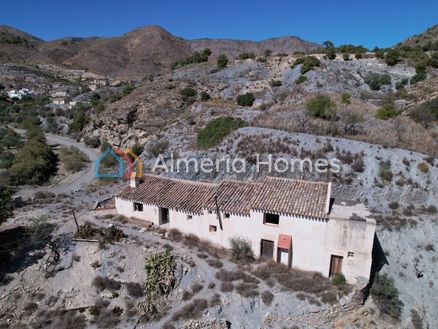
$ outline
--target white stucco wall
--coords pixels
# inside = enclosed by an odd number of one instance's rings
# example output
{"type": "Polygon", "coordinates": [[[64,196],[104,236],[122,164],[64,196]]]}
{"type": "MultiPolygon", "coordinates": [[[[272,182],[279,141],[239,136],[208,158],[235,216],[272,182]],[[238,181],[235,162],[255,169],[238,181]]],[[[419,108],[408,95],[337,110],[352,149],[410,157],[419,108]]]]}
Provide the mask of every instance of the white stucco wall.
{"type": "MultiPolygon", "coordinates": [[[[331,219],[327,221],[317,220],[287,216],[280,216],[279,225],[263,224],[263,213],[251,212],[249,217],[233,215],[225,219],[225,214],[221,214],[223,226],[222,232],[215,212],[210,214],[206,209],[202,215],[193,215],[190,220],[187,213],[170,210],[169,215],[170,222],[163,227],[168,228],[174,228],[185,233],[191,233],[229,249],[231,237],[242,237],[250,241],[255,257],[260,257],[262,239],[274,241],[274,260],[277,260],[277,246],[279,234],[291,235],[292,239],[292,267],[308,271],[317,271],[328,277],[329,273],[331,255],[343,256],[342,271],[349,283],[354,283],[359,276],[369,279],[371,264],[371,257],[375,228],[374,220],[360,221],[341,219],[331,219]],[[216,232],[209,232],[209,225],[214,225],[218,228],[216,232]],[[352,252],[353,256],[348,257],[348,252],[352,252]]],[[[143,212],[134,211],[133,203],[116,198],[116,207],[119,214],[146,220],[159,225],[159,207],[143,205],[143,212]]]]}

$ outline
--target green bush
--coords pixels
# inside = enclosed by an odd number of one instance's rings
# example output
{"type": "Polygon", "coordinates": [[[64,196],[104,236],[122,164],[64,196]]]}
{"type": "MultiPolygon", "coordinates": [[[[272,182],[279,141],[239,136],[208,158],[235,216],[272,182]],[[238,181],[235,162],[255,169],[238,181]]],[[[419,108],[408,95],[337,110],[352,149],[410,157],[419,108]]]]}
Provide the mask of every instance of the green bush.
{"type": "Polygon", "coordinates": [[[225,68],[228,64],[228,59],[226,55],[224,54],[220,54],[217,59],[217,67],[220,69],[225,68]]]}
{"type": "Polygon", "coordinates": [[[7,151],[3,151],[5,152],[0,153],[0,168],[2,168],[6,169],[11,167],[14,161],[15,157],[15,155],[11,152],[7,151]]]}
{"type": "Polygon", "coordinates": [[[349,93],[345,92],[343,94],[342,92],[341,98],[341,102],[344,104],[350,104],[351,102],[351,95],[349,93]]]}
{"type": "Polygon", "coordinates": [[[435,67],[433,68],[438,68],[438,51],[435,51],[432,55],[430,61],[430,66],[435,67]]]}
{"type": "Polygon", "coordinates": [[[313,98],[308,100],[305,105],[306,112],[311,116],[328,120],[334,118],[336,114],[336,104],[328,96],[324,95],[318,95],[313,98]]]}
{"type": "Polygon", "coordinates": [[[396,319],[400,318],[404,304],[399,298],[399,294],[398,290],[395,286],[393,279],[385,273],[383,274],[378,274],[375,276],[373,284],[371,290],[371,294],[373,297],[373,299],[381,311],[386,314],[396,319]]]}
{"type": "Polygon", "coordinates": [[[333,275],[331,279],[332,283],[338,286],[341,286],[346,284],[346,280],[345,276],[341,273],[337,273],[333,275]]]}
{"type": "Polygon", "coordinates": [[[328,59],[332,60],[336,59],[336,49],[334,47],[330,47],[325,50],[325,55],[326,55],[328,59]]]}
{"type": "Polygon", "coordinates": [[[400,52],[396,49],[391,49],[386,53],[385,57],[385,61],[389,66],[393,66],[397,64],[400,60],[400,52]]]}
{"type": "Polygon", "coordinates": [[[80,171],[85,165],[89,160],[85,154],[81,152],[78,148],[74,146],[68,147],[62,147],[60,151],[60,157],[61,163],[64,169],[68,172],[72,173],[80,171]]]}
{"type": "Polygon", "coordinates": [[[96,136],[86,136],[84,139],[84,143],[88,146],[94,148],[96,148],[100,146],[100,139],[96,136]]]}
{"type": "Polygon", "coordinates": [[[40,184],[47,180],[56,168],[56,157],[51,148],[46,143],[43,132],[40,128],[33,128],[28,130],[27,136],[27,140],[24,146],[17,152],[16,157],[10,170],[11,172],[11,178],[13,183],[18,185],[27,184],[40,184]]]}
{"type": "Polygon", "coordinates": [[[278,87],[282,86],[282,82],[279,80],[271,80],[270,86],[271,85],[273,87],[278,87]]]}
{"type": "Polygon", "coordinates": [[[183,88],[180,92],[181,95],[185,101],[192,97],[195,97],[197,93],[194,89],[190,87],[183,88]]]}
{"type": "Polygon", "coordinates": [[[306,76],[301,74],[297,79],[296,82],[296,84],[301,84],[305,82],[306,80],[307,82],[307,78],[306,76]]]}
{"type": "Polygon", "coordinates": [[[255,54],[252,52],[244,52],[239,55],[239,59],[243,60],[248,59],[253,59],[255,58],[255,54]]]}
{"type": "Polygon", "coordinates": [[[194,64],[198,63],[207,62],[210,55],[211,55],[211,50],[208,48],[206,48],[200,52],[196,51],[189,57],[186,58],[182,60],[176,62],[172,65],[172,69],[174,69],[185,66],[190,64],[194,64]]]}
{"type": "Polygon", "coordinates": [[[208,100],[210,99],[210,95],[207,92],[203,91],[202,91],[200,95],[201,99],[202,102],[203,100],[203,102],[208,100]]]}
{"type": "Polygon", "coordinates": [[[371,90],[380,90],[382,86],[391,84],[391,79],[390,75],[386,74],[381,75],[379,74],[371,74],[365,78],[365,83],[367,83],[371,90]]]}
{"type": "Polygon", "coordinates": [[[377,110],[376,115],[375,115],[377,119],[385,120],[396,117],[399,115],[400,115],[401,111],[399,110],[394,106],[390,104],[386,104],[377,110]]]}
{"type": "Polygon", "coordinates": [[[246,94],[239,95],[236,100],[238,105],[241,106],[252,106],[255,100],[255,98],[253,94],[251,93],[244,93],[246,94]]]}
{"type": "Polygon", "coordinates": [[[11,201],[11,194],[8,188],[4,186],[0,186],[0,225],[5,221],[11,216],[12,216],[13,209],[11,201]]]}
{"type": "Polygon", "coordinates": [[[301,74],[304,74],[309,71],[315,68],[315,67],[319,67],[321,65],[320,60],[313,56],[304,56],[306,57],[301,57],[297,59],[294,63],[292,67],[296,67],[298,65],[302,64],[301,70],[301,74]]]}
{"type": "Polygon", "coordinates": [[[343,60],[345,61],[349,61],[350,59],[350,55],[348,53],[344,53],[343,56],[343,60]]]}
{"type": "Polygon", "coordinates": [[[242,119],[229,117],[222,117],[213,120],[209,122],[206,126],[198,131],[197,138],[197,148],[209,148],[214,146],[218,144],[222,141],[224,137],[231,133],[234,130],[247,125],[242,119]]]}
{"type": "Polygon", "coordinates": [[[251,247],[251,243],[247,240],[244,239],[240,237],[230,238],[231,254],[233,261],[240,262],[251,262],[254,258],[253,252],[251,247]]]}
{"type": "Polygon", "coordinates": [[[382,161],[380,162],[379,163],[379,176],[382,180],[387,182],[391,182],[393,178],[393,174],[391,169],[391,165],[390,161],[382,161]]]}

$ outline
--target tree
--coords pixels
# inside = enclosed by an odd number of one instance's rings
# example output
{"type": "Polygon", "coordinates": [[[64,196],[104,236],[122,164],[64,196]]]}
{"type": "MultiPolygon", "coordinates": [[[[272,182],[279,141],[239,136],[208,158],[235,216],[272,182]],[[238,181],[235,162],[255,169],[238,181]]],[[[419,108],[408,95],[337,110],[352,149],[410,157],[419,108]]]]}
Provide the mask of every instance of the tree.
{"type": "Polygon", "coordinates": [[[376,58],[380,59],[384,59],[385,57],[385,51],[382,49],[380,49],[376,47],[374,50],[376,58]]]}
{"type": "Polygon", "coordinates": [[[54,171],[56,167],[56,157],[51,148],[46,144],[46,140],[42,131],[39,127],[33,127],[27,131],[27,140],[23,148],[22,148],[17,152],[16,157],[10,170],[12,181],[16,184],[40,184],[47,180],[54,171]]]}
{"type": "Polygon", "coordinates": [[[350,59],[350,57],[348,53],[344,53],[343,56],[343,60],[345,61],[349,61],[350,59]]]}
{"type": "Polygon", "coordinates": [[[323,47],[327,49],[331,48],[334,48],[334,46],[333,42],[332,42],[329,40],[325,41],[324,41],[322,45],[325,46],[323,47]]]}
{"type": "Polygon", "coordinates": [[[331,47],[326,49],[325,53],[328,59],[332,60],[336,59],[336,49],[333,47],[331,47]]]}
{"type": "Polygon", "coordinates": [[[432,55],[430,61],[430,65],[435,68],[438,68],[438,51],[435,51],[432,55]]]}
{"type": "Polygon", "coordinates": [[[228,59],[226,55],[224,54],[220,54],[217,59],[217,67],[221,69],[226,67],[228,63],[228,59]]]}
{"type": "Polygon", "coordinates": [[[385,61],[389,66],[393,66],[397,64],[400,60],[400,52],[396,49],[391,49],[386,53],[385,57],[385,61]]]}
{"type": "Polygon", "coordinates": [[[377,274],[374,280],[373,285],[371,289],[371,293],[375,302],[379,308],[383,313],[387,314],[396,319],[400,318],[404,304],[399,298],[399,293],[394,283],[394,280],[385,273],[383,274],[377,274]]]}
{"type": "Polygon", "coordinates": [[[336,115],[336,104],[331,100],[329,96],[325,95],[318,95],[313,98],[307,101],[305,105],[306,113],[314,117],[320,118],[328,120],[333,119],[336,115]]]}
{"type": "Polygon", "coordinates": [[[5,221],[11,216],[13,212],[13,208],[11,202],[11,194],[8,188],[4,186],[0,186],[0,225],[5,221]]]}

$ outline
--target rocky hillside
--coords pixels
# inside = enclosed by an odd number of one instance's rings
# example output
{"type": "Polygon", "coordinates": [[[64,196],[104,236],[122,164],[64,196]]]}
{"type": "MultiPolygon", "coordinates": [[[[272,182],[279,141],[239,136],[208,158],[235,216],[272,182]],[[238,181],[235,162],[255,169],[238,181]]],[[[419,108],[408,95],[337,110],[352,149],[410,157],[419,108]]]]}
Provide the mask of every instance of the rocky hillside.
{"type": "Polygon", "coordinates": [[[424,46],[428,44],[429,43],[436,43],[438,40],[438,24],[436,24],[428,29],[424,32],[420,34],[412,36],[407,39],[403,42],[400,44],[413,47],[414,46],[424,46]]]}
{"type": "Polygon", "coordinates": [[[47,42],[10,27],[6,26],[0,26],[0,63],[52,64],[71,69],[80,69],[114,78],[127,80],[136,79],[142,79],[151,74],[168,72],[172,63],[190,56],[194,51],[210,47],[213,53],[213,59],[221,52],[233,58],[243,52],[251,52],[261,55],[267,48],[273,52],[290,53],[297,51],[305,51],[315,48],[317,44],[305,41],[297,37],[289,37],[270,39],[261,42],[217,39],[185,40],[175,36],[158,26],[145,26],[120,36],[109,38],[74,38],[70,37],[47,42]]]}
{"type": "Polygon", "coordinates": [[[216,39],[198,39],[189,41],[192,48],[197,51],[207,48],[211,49],[213,58],[222,53],[234,58],[243,52],[259,54],[263,53],[265,50],[269,50],[275,53],[290,53],[294,51],[298,51],[307,52],[320,46],[315,43],[307,41],[295,36],[290,36],[286,37],[274,38],[263,40],[258,42],[254,41],[244,40],[216,39]]]}

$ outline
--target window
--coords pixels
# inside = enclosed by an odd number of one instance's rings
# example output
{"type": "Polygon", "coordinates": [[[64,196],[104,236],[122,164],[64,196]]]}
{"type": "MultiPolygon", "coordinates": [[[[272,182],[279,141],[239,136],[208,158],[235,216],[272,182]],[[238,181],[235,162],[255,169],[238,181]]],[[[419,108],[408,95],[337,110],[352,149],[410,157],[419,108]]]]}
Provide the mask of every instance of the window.
{"type": "Polygon", "coordinates": [[[134,203],[134,211],[143,211],[143,204],[139,203],[134,203]]]}
{"type": "Polygon", "coordinates": [[[209,232],[216,232],[217,230],[217,226],[213,225],[209,225],[209,232]]]}
{"type": "Polygon", "coordinates": [[[229,213],[225,213],[225,218],[230,218],[230,214],[229,213]]]}
{"type": "Polygon", "coordinates": [[[279,225],[279,216],[280,215],[276,214],[265,213],[264,216],[264,224],[268,224],[279,225]]]}
{"type": "Polygon", "coordinates": [[[187,220],[190,220],[194,217],[192,215],[187,215],[187,220]]]}
{"type": "Polygon", "coordinates": [[[347,257],[354,257],[354,252],[349,251],[347,255],[347,257]]]}

